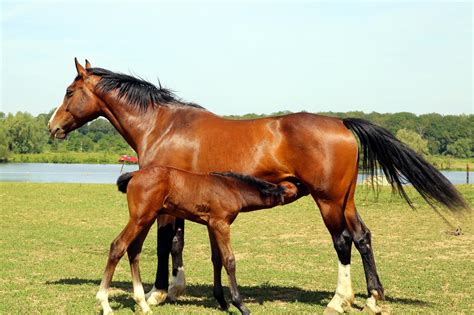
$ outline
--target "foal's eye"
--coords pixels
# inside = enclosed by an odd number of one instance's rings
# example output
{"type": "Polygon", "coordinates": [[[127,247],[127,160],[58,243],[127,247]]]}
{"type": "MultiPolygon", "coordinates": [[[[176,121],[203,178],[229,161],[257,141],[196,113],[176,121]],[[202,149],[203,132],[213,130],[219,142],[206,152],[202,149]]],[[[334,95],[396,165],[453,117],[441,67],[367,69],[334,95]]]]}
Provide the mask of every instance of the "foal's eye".
{"type": "Polygon", "coordinates": [[[66,96],[69,97],[71,97],[73,95],[73,91],[68,89],[66,92],[66,96]]]}

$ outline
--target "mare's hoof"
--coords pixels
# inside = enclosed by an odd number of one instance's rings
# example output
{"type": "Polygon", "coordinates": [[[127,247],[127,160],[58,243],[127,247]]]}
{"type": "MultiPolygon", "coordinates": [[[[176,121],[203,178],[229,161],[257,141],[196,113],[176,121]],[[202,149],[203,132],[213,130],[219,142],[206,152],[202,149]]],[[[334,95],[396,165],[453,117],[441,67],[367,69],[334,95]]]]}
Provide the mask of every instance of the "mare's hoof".
{"type": "Polygon", "coordinates": [[[382,310],[377,306],[366,304],[363,309],[362,312],[367,313],[365,314],[376,315],[380,315],[382,314],[382,310]]]}
{"type": "Polygon", "coordinates": [[[146,294],[146,301],[148,305],[156,305],[163,304],[166,300],[167,296],[167,292],[163,290],[158,290],[154,288],[150,291],[150,292],[146,294]]]}
{"type": "Polygon", "coordinates": [[[186,284],[184,271],[184,267],[180,267],[179,266],[177,275],[172,277],[172,280],[170,285],[168,289],[168,300],[172,301],[176,301],[176,299],[180,296],[184,294],[186,284]]]}
{"type": "Polygon", "coordinates": [[[335,309],[331,307],[326,307],[326,308],[323,313],[323,315],[333,315],[342,314],[339,312],[335,309]]]}

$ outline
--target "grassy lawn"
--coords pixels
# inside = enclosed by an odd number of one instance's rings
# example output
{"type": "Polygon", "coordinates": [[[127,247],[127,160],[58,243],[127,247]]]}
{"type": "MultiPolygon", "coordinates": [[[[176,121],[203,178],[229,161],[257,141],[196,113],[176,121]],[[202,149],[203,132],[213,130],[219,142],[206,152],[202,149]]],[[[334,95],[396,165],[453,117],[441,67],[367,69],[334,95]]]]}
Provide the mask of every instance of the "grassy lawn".
{"type": "MultiPolygon", "coordinates": [[[[125,197],[117,192],[114,185],[0,183],[0,314],[52,313],[90,314],[99,311],[95,298],[106,260],[109,244],[125,225],[128,216],[125,197]]],[[[464,234],[458,237],[447,233],[451,230],[440,217],[417,197],[415,201],[418,208],[414,211],[385,188],[376,196],[369,189],[358,187],[358,209],[373,234],[373,245],[380,278],[385,287],[387,300],[381,303],[384,310],[395,314],[414,313],[474,313],[474,226],[472,212],[460,218],[442,210],[449,223],[461,226],[464,234]]],[[[237,260],[237,276],[243,296],[250,310],[257,314],[280,314],[321,313],[334,292],[337,276],[337,259],[328,233],[311,199],[305,198],[287,206],[240,215],[232,228],[233,245],[237,260]]],[[[188,285],[186,295],[177,302],[151,308],[155,313],[178,314],[184,313],[205,314],[222,314],[212,296],[212,270],[206,227],[188,222],[186,230],[185,265],[188,285]]],[[[110,295],[111,304],[117,314],[130,314],[138,310],[131,296],[131,280],[127,257],[123,258],[116,271],[110,295]]],[[[156,260],[156,229],[154,226],[145,244],[141,262],[142,277],[147,291],[151,286],[155,276],[156,260]]],[[[365,282],[360,256],[354,248],[352,271],[357,306],[362,307],[366,292],[365,282]]],[[[458,186],[470,203],[474,205],[474,186],[458,186]]],[[[237,313],[235,307],[230,308],[231,313],[237,313]]]]}

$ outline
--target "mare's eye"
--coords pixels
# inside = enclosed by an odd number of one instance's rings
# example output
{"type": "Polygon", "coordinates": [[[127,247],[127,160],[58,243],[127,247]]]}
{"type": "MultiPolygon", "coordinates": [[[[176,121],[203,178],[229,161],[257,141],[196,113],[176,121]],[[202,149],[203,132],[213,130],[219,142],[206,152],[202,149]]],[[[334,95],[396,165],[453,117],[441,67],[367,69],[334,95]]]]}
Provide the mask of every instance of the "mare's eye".
{"type": "Polygon", "coordinates": [[[73,95],[73,91],[68,89],[66,92],[66,96],[69,97],[71,97],[73,95]]]}

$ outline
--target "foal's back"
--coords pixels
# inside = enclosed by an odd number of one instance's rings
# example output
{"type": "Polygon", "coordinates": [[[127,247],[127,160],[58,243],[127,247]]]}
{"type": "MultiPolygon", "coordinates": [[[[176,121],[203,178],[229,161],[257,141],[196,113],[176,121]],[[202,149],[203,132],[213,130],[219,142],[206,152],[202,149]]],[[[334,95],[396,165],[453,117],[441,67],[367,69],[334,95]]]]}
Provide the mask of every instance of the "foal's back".
{"type": "Polygon", "coordinates": [[[218,218],[235,217],[241,211],[268,208],[282,203],[285,188],[253,177],[228,172],[222,173],[199,174],[169,167],[158,166],[150,168],[145,168],[135,172],[122,175],[117,182],[120,191],[127,192],[131,213],[133,208],[144,209],[137,212],[147,211],[156,216],[160,211],[166,213],[204,224],[208,223],[210,218],[218,218]]]}

